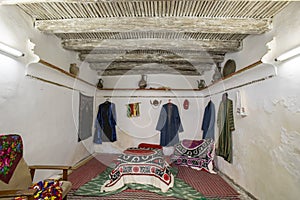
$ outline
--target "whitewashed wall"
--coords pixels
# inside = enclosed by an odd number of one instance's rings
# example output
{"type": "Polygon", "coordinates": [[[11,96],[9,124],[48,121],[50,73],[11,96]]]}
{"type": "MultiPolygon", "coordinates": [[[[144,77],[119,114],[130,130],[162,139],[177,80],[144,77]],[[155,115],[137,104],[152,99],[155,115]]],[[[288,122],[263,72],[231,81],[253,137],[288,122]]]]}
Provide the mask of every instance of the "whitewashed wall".
{"type": "MultiPolygon", "coordinates": [[[[181,107],[185,97],[181,98],[177,96],[199,96],[221,92],[211,97],[217,108],[221,98],[222,91],[245,82],[277,73],[276,77],[240,88],[244,91],[248,110],[248,116],[244,118],[235,115],[235,125],[236,129],[233,133],[233,163],[229,164],[218,157],[217,162],[218,168],[236,182],[259,199],[298,199],[300,183],[300,149],[299,104],[300,100],[299,87],[300,74],[299,57],[283,63],[273,63],[274,58],[286,50],[300,44],[300,3],[292,4],[275,18],[272,31],[260,36],[248,37],[244,42],[244,50],[238,53],[227,55],[226,59],[236,59],[238,70],[264,57],[263,61],[277,65],[263,64],[229,80],[219,83],[202,93],[198,92],[186,92],[166,93],[162,91],[138,91],[126,92],[125,96],[135,95],[156,96],[158,100],[162,100],[162,104],[166,103],[169,97],[160,97],[174,95],[172,101],[179,107],[185,132],[180,133],[180,139],[189,138],[201,138],[202,134],[200,127],[202,120],[204,108],[210,99],[190,98],[190,110],[185,110],[181,107]]],[[[94,89],[79,82],[61,75],[53,70],[45,68],[39,64],[25,65],[31,61],[37,59],[28,49],[28,38],[35,44],[35,52],[42,59],[68,70],[69,64],[77,61],[76,55],[60,48],[60,42],[57,38],[41,34],[32,28],[32,21],[24,14],[17,13],[13,8],[5,7],[0,7],[0,40],[25,52],[25,58],[16,60],[7,57],[0,54],[0,133],[19,133],[24,137],[25,149],[24,156],[29,164],[73,164],[93,152],[93,146],[90,138],[84,143],[77,143],[78,109],[78,92],[59,87],[28,78],[24,74],[29,73],[77,88],[87,94],[96,96],[95,111],[97,111],[97,106],[106,99],[102,96],[109,95],[114,96],[125,95],[121,92],[113,91],[113,95],[100,91],[96,93],[94,89]]],[[[96,151],[101,152],[118,152],[129,146],[135,146],[140,142],[159,143],[159,134],[155,129],[160,109],[153,109],[149,102],[156,98],[115,98],[110,99],[117,104],[118,141],[107,146],[103,145],[96,145],[96,151]],[[126,117],[126,103],[141,102],[141,117],[130,119],[126,117]]],[[[151,87],[167,86],[173,88],[196,88],[196,78],[176,78],[172,76],[152,76],[147,77],[151,87]]],[[[127,79],[117,77],[104,79],[104,86],[114,88],[136,88],[140,77],[132,76],[127,79]]],[[[93,83],[97,82],[95,75],[89,70],[85,63],[78,63],[81,69],[80,77],[93,83]]],[[[235,101],[236,89],[228,91],[229,97],[235,101]]],[[[212,80],[209,75],[205,80],[212,80]]]]}
{"type": "MultiPolygon", "coordinates": [[[[225,60],[232,59],[236,61],[238,70],[261,59],[268,64],[262,64],[257,67],[216,85],[209,92],[223,91],[234,86],[267,76],[276,74],[276,76],[261,82],[254,83],[240,88],[228,91],[229,97],[236,104],[236,94],[237,90],[241,90],[245,93],[245,98],[248,111],[248,116],[243,118],[235,114],[235,126],[236,130],[233,133],[233,162],[231,165],[218,156],[217,165],[222,172],[226,174],[242,187],[259,199],[299,199],[300,177],[300,127],[299,123],[300,119],[300,56],[281,63],[274,62],[274,58],[285,51],[300,45],[300,2],[294,2],[274,19],[273,30],[263,35],[248,37],[244,42],[243,51],[227,55],[225,60]]],[[[211,97],[217,106],[221,100],[221,94],[211,97]]]]}
{"type": "Polygon", "coordinates": [[[187,91],[173,90],[169,91],[145,90],[137,90],[141,76],[130,75],[132,76],[121,77],[103,77],[105,88],[111,88],[115,90],[109,91],[98,91],[95,110],[98,111],[98,105],[104,102],[109,97],[110,101],[116,104],[117,120],[117,141],[113,143],[107,142],[95,146],[95,152],[101,152],[118,153],[129,147],[135,147],[140,143],[145,142],[159,144],[160,142],[160,132],[156,131],[156,127],[162,106],[171,99],[171,102],[178,106],[179,111],[184,131],[178,134],[180,139],[200,139],[202,136],[202,132],[201,128],[203,113],[203,102],[202,93],[199,91],[192,91],[197,88],[197,81],[201,77],[189,77],[169,75],[147,75],[147,88],[151,88],[168,87],[174,89],[188,89],[187,91]],[[138,117],[128,118],[126,105],[129,103],[135,103],[140,101],[140,116],[138,117]],[[161,105],[156,108],[151,105],[150,101],[156,100],[161,101],[161,105]],[[183,107],[183,102],[187,99],[189,102],[189,109],[185,110],[183,107]],[[118,89],[124,89],[126,88],[131,88],[131,90],[117,90],[118,89]]]}
{"type": "MultiPolygon", "coordinates": [[[[25,53],[25,57],[17,59],[11,58],[0,54],[0,133],[18,133],[22,135],[24,142],[24,157],[28,164],[56,164],[60,165],[65,164],[72,165],[93,152],[93,148],[91,139],[78,143],[77,140],[78,116],[79,92],[57,86],[27,77],[26,74],[30,74],[74,88],[78,89],[87,95],[94,96],[95,92],[95,88],[81,83],[58,72],[37,63],[28,64],[38,60],[38,56],[42,59],[62,68],[67,71],[71,63],[77,63],[81,70],[79,77],[95,84],[97,83],[97,77],[88,67],[86,63],[78,63],[77,55],[62,49],[58,38],[51,36],[42,34],[33,28],[33,23],[27,15],[9,6],[0,6],[0,41],[18,49],[25,53]],[[34,46],[32,43],[36,44],[34,48],[35,56],[31,50],[34,46]]],[[[37,173],[36,180],[49,176],[52,172],[37,173]]]]}

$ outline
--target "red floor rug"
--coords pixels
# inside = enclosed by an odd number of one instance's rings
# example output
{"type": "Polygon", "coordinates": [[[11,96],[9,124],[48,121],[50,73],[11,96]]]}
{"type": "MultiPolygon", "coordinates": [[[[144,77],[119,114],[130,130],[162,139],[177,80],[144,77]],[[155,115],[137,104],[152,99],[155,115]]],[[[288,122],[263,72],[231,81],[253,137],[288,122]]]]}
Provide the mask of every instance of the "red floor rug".
{"type": "Polygon", "coordinates": [[[72,182],[72,189],[77,189],[81,186],[89,181],[105,170],[107,167],[107,166],[103,164],[98,160],[95,158],[93,158],[85,164],[76,169],[69,175],[68,180],[72,182]]]}
{"type": "Polygon", "coordinates": [[[187,183],[198,191],[202,193],[205,197],[214,198],[225,198],[236,199],[239,195],[239,193],[232,188],[222,177],[217,174],[211,174],[207,172],[203,171],[199,171],[186,167],[182,166],[178,166],[178,170],[179,168],[177,177],[182,179],[187,183]]]}
{"type": "MultiPolygon", "coordinates": [[[[235,200],[239,200],[239,193],[234,190],[222,177],[217,174],[211,174],[207,172],[203,171],[198,171],[187,167],[179,166],[178,171],[177,177],[182,179],[191,186],[208,198],[214,198],[235,200]]],[[[115,157],[113,156],[105,156],[101,155],[101,157],[94,158],[89,161],[75,170],[69,175],[69,180],[73,183],[72,190],[68,195],[68,199],[75,200],[82,199],[82,196],[78,196],[74,195],[74,191],[75,191],[81,186],[89,181],[105,170],[107,166],[115,157]]],[[[169,197],[163,197],[157,194],[150,192],[146,191],[132,190],[126,190],[120,193],[106,197],[89,197],[85,196],[84,199],[88,200],[103,199],[159,199],[175,200],[177,198],[169,197]]]]}
{"type": "Polygon", "coordinates": [[[139,190],[135,190],[135,191],[129,189],[120,193],[108,196],[101,197],[89,196],[78,196],[74,195],[75,190],[71,190],[68,195],[68,200],[82,200],[80,199],[89,200],[134,200],[138,199],[149,200],[158,200],[162,199],[167,200],[178,200],[177,198],[161,196],[161,195],[151,192],[139,190]]]}

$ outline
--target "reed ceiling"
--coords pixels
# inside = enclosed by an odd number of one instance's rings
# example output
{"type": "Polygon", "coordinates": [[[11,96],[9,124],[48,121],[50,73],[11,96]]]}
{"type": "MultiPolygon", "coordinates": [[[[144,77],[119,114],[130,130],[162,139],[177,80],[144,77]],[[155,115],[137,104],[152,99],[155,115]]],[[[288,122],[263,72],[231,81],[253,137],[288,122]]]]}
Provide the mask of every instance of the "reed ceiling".
{"type": "Polygon", "coordinates": [[[172,73],[186,75],[200,75],[224,61],[224,55],[229,52],[241,51],[243,39],[250,35],[255,35],[265,33],[271,29],[273,17],[288,5],[289,1],[254,1],[210,0],[4,0],[1,4],[9,6],[17,6],[34,19],[34,28],[46,34],[53,34],[60,38],[62,47],[68,50],[79,52],[78,59],[91,63],[90,67],[96,71],[99,76],[112,75],[172,73]]]}

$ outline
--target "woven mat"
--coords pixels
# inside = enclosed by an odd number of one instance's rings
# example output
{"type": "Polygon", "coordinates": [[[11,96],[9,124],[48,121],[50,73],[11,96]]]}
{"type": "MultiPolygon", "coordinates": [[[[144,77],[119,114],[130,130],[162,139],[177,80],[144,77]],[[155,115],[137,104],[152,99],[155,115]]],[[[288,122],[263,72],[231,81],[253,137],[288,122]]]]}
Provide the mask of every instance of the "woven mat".
{"type": "MultiPolygon", "coordinates": [[[[80,196],[75,194],[76,190],[81,186],[87,183],[92,179],[97,177],[100,174],[107,168],[107,164],[111,161],[112,157],[106,157],[101,154],[101,160],[98,158],[94,158],[84,165],[75,170],[70,174],[69,179],[73,183],[72,191],[69,193],[68,198],[73,200],[84,199],[88,200],[97,199],[163,199],[168,199],[172,200],[179,199],[184,198],[179,196],[178,197],[162,196],[153,192],[137,190],[125,189],[120,193],[108,196],[80,196]]],[[[178,166],[178,171],[177,178],[182,180],[197,191],[198,192],[209,199],[216,199],[214,198],[222,199],[239,200],[239,193],[235,191],[232,187],[217,174],[211,174],[204,171],[197,171],[193,169],[186,167],[182,166],[178,166]]]]}
{"type": "Polygon", "coordinates": [[[182,179],[191,186],[201,192],[205,197],[222,198],[222,199],[227,198],[237,198],[240,194],[230,186],[222,177],[217,174],[211,174],[207,172],[203,171],[197,171],[188,167],[180,166],[178,168],[178,173],[177,177],[182,179]]]}
{"type": "MultiPolygon", "coordinates": [[[[195,200],[202,200],[206,199],[202,194],[186,183],[181,179],[175,177],[174,186],[167,191],[168,192],[163,193],[160,188],[155,187],[151,185],[140,184],[130,183],[132,184],[127,184],[121,188],[117,190],[110,192],[101,193],[100,190],[101,186],[106,182],[112,169],[108,167],[105,171],[90,181],[79,188],[75,193],[75,195],[82,196],[108,196],[120,193],[122,196],[123,191],[127,189],[136,190],[142,190],[146,192],[148,191],[152,193],[155,193],[164,197],[173,197],[182,199],[195,200]]],[[[177,173],[177,168],[172,168],[171,170],[173,174],[177,173]]],[[[152,194],[147,194],[150,195],[152,194]]]]}
{"type": "Polygon", "coordinates": [[[72,189],[73,189],[77,190],[78,188],[97,176],[98,175],[104,171],[107,167],[107,166],[102,163],[97,159],[96,158],[92,158],[91,160],[86,163],[86,164],[81,166],[75,170],[69,175],[68,180],[72,182],[72,189]]]}

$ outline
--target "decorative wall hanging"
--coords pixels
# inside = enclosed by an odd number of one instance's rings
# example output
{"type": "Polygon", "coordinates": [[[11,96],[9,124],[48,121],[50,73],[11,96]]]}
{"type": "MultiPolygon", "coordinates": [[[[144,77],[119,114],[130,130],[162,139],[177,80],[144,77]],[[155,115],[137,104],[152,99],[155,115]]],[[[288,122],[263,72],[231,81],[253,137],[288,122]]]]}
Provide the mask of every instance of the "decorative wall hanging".
{"type": "Polygon", "coordinates": [[[183,106],[185,110],[188,110],[189,106],[189,102],[186,98],[183,103],[183,106]]]}
{"type": "Polygon", "coordinates": [[[79,100],[79,119],[78,138],[78,142],[82,140],[84,140],[92,136],[93,115],[93,107],[94,97],[87,96],[80,93],[79,100]]]}
{"type": "Polygon", "coordinates": [[[153,108],[158,108],[162,102],[162,100],[158,101],[159,100],[155,99],[152,101],[150,99],[150,104],[151,104],[153,108]]]}
{"type": "Polygon", "coordinates": [[[140,116],[140,111],[139,106],[140,102],[136,103],[127,104],[127,117],[131,118],[132,117],[136,117],[140,116]]]}

